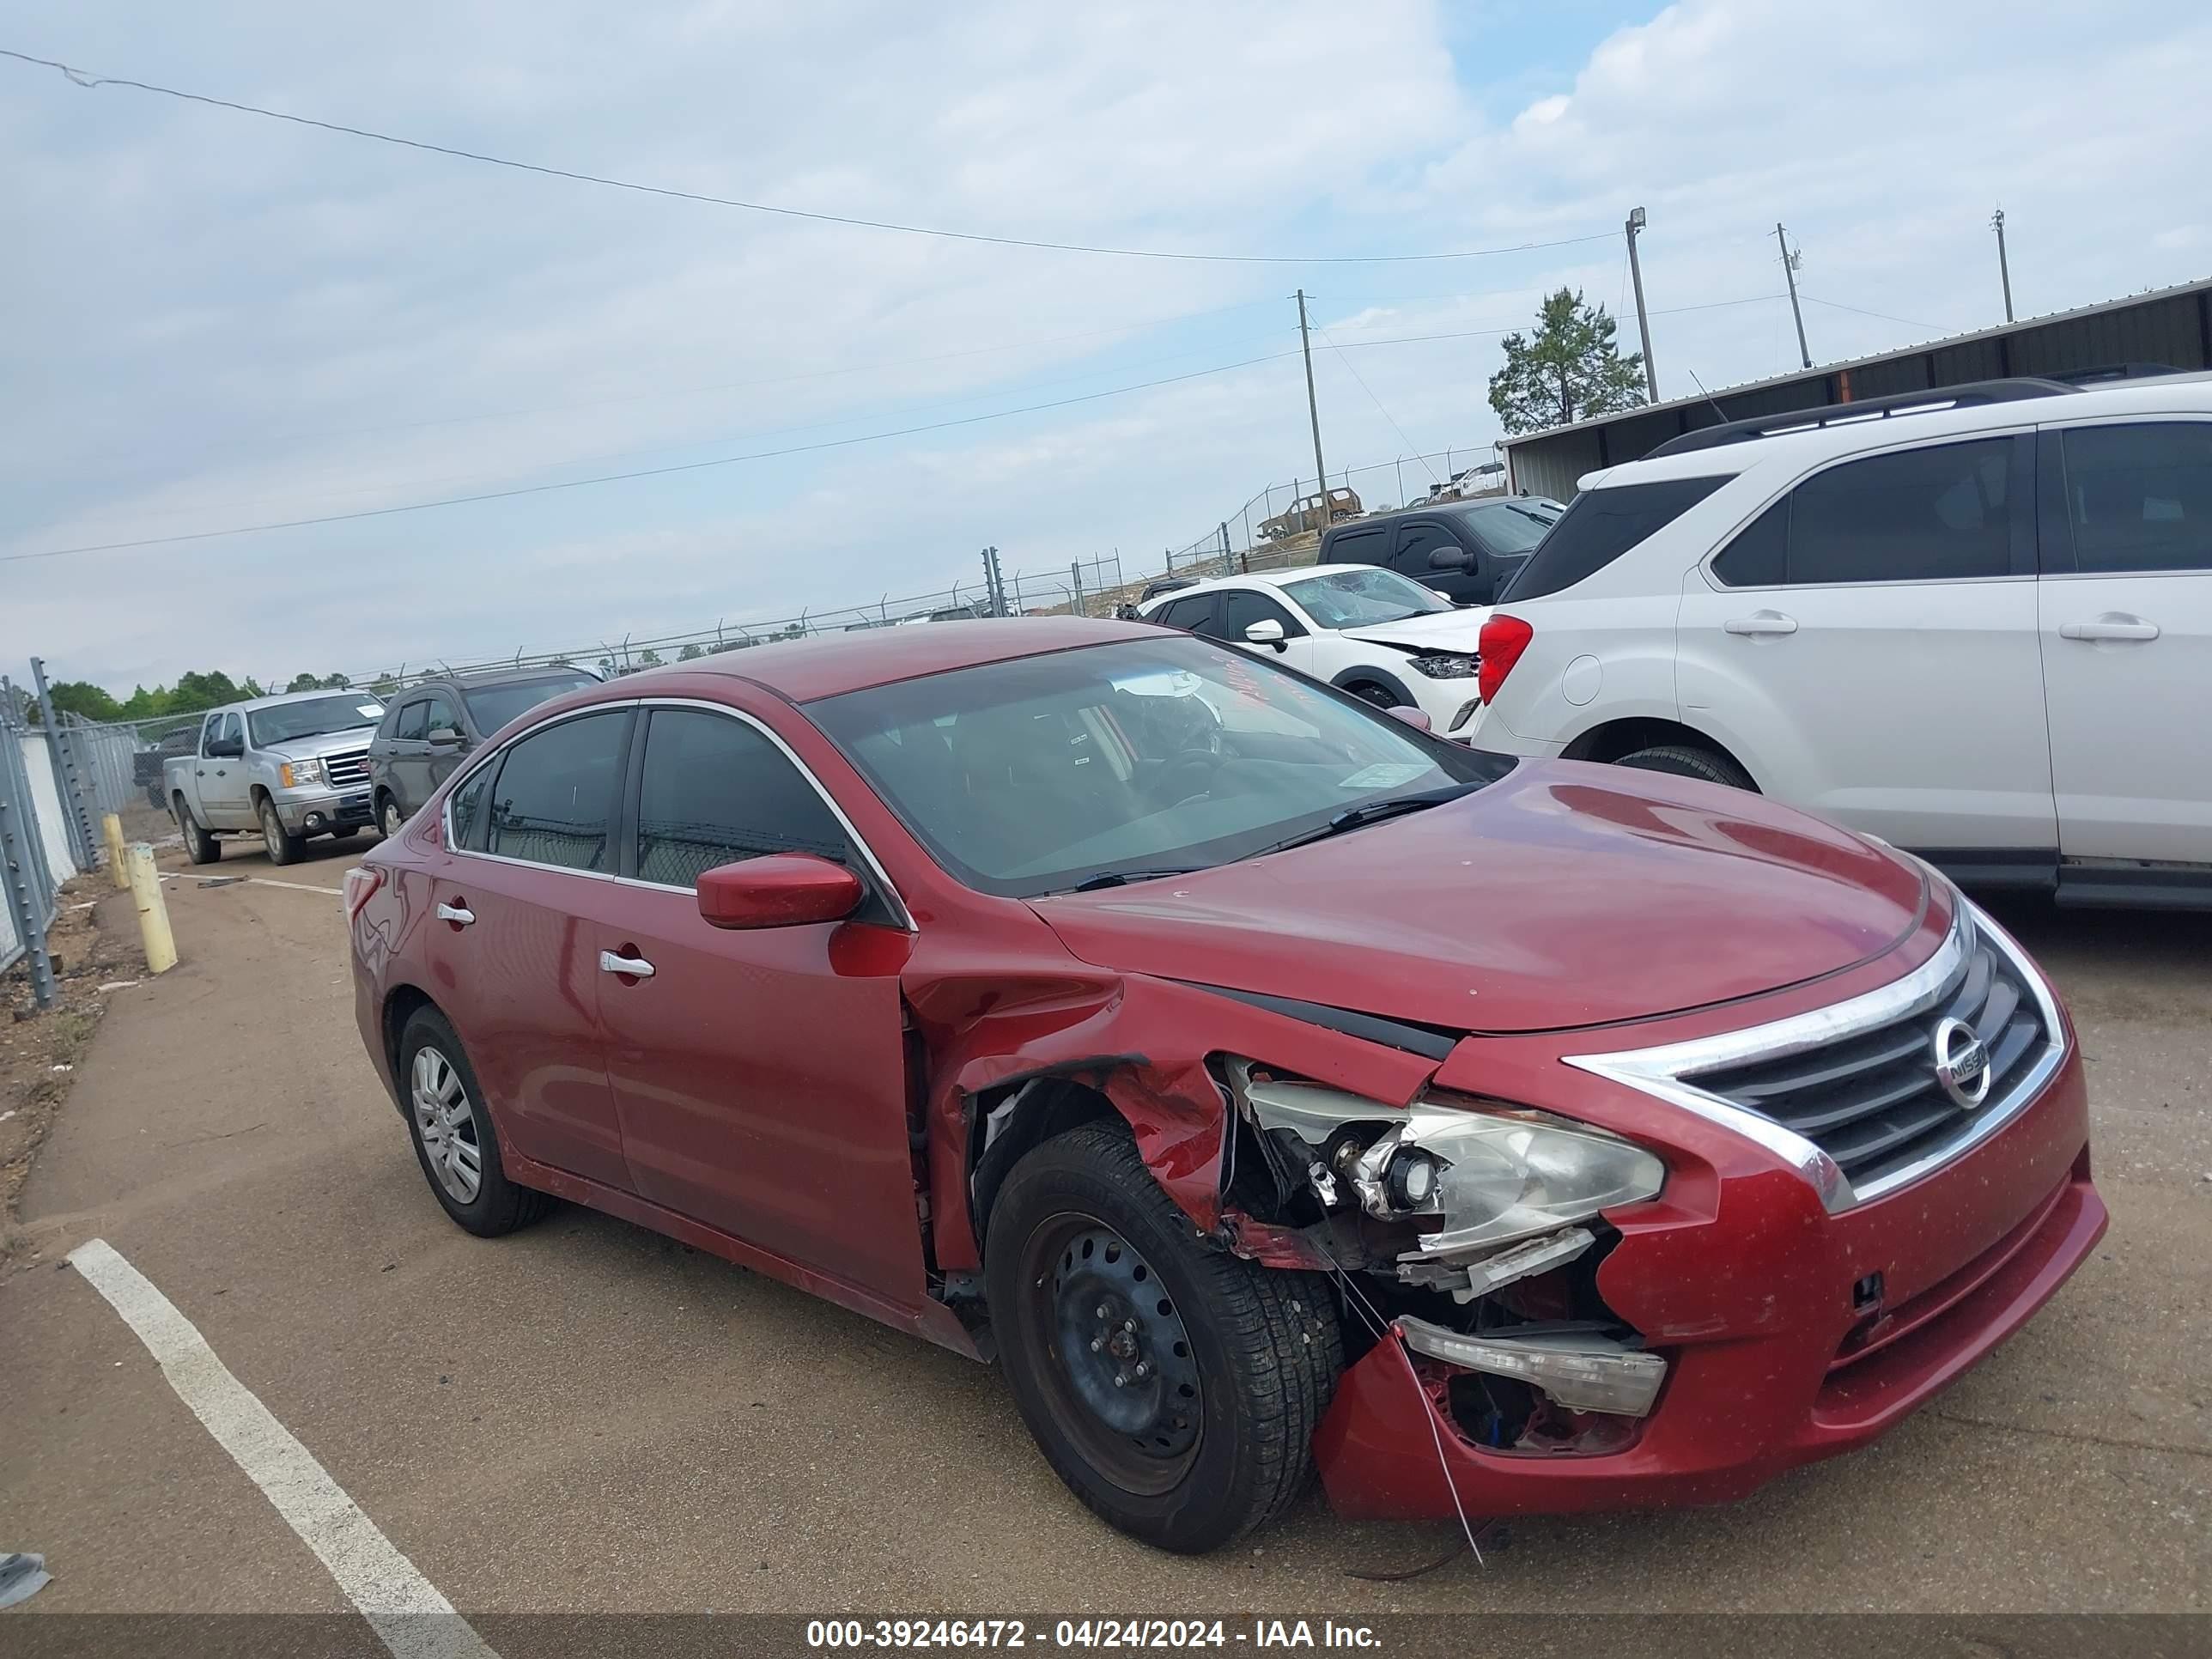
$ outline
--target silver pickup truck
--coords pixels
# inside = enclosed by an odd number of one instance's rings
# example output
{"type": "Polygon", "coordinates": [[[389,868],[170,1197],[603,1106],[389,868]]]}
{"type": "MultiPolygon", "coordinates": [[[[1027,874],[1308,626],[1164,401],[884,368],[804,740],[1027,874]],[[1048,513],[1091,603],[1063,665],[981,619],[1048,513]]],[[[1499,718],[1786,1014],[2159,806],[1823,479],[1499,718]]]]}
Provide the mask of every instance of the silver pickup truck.
{"type": "Polygon", "coordinates": [[[228,705],[206,714],[192,752],[170,759],[162,769],[165,792],[192,862],[205,865],[221,857],[218,832],[258,832],[273,864],[288,864],[299,857],[306,839],[319,835],[350,836],[372,821],[367,753],[369,738],[384,713],[384,703],[372,693],[319,691],[260,698],[228,705]]]}

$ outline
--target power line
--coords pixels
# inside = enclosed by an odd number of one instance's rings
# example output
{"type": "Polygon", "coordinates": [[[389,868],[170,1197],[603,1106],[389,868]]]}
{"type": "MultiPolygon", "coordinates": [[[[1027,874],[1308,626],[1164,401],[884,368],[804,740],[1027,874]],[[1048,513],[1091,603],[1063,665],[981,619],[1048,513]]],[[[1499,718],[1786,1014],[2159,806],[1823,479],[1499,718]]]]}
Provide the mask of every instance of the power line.
{"type": "MultiPolygon", "coordinates": [[[[1382,414],[1402,442],[1410,449],[1414,448],[1413,443],[1358,372],[1324,326],[1317,330],[1333,350],[1336,351],[1340,360],[1382,414]]],[[[1436,475],[1425,456],[1417,453],[1415,458],[1420,460],[1424,469],[1429,471],[1432,480],[1436,482],[1436,475]]],[[[1323,479],[1322,486],[1325,493],[1327,482],[1323,479]]]]}
{"type": "Polygon", "coordinates": [[[1951,331],[1943,325],[1910,319],[1820,299],[1800,289],[1800,297],[1814,303],[1867,317],[1898,323],[1906,326],[1924,329],[1937,334],[1951,331]]]}
{"type": "Polygon", "coordinates": [[[111,543],[0,555],[0,562],[15,562],[173,544],[279,530],[296,529],[702,471],[749,462],[856,446],[1054,410],[1226,373],[1297,355],[1285,351],[1135,384],[1026,406],[912,426],[898,429],[703,460],[365,509],[111,543]]]}
{"type": "Polygon", "coordinates": [[[1608,239],[1611,232],[1487,248],[1408,254],[1300,256],[1199,252],[1067,243],[893,222],[716,196],[507,158],[119,76],[101,76],[53,60],[2,47],[0,56],[58,70],[80,88],[114,86],[453,158],[606,188],[790,218],[976,244],[1125,258],[1199,263],[1302,265],[1421,263],[1485,257],[1570,246],[1608,239]]]}

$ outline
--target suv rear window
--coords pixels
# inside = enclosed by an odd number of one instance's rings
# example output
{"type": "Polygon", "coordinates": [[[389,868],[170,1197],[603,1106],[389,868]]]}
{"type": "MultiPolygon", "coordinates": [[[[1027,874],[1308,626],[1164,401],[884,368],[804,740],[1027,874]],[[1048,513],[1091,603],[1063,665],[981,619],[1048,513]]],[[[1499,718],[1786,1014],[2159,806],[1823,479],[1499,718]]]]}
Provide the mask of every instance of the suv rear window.
{"type": "Polygon", "coordinates": [[[1547,596],[1566,589],[1595,574],[1713,493],[1734,474],[1678,479],[1588,490],[1577,496],[1498,599],[1500,604],[1547,596]]]}

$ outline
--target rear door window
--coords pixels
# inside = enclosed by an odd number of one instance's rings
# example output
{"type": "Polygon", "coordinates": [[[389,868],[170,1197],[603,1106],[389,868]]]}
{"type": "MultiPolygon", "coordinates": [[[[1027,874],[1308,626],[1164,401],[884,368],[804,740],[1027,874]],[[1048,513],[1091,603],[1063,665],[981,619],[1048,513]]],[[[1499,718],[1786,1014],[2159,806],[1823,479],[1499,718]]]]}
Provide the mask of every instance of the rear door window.
{"type": "Polygon", "coordinates": [[[2073,537],[2075,569],[2087,573],[2144,573],[2212,570],[2212,422],[2136,423],[2077,428],[2062,434],[2068,519],[2073,537]]]}
{"type": "Polygon", "coordinates": [[[1583,491],[1545,536],[1498,599],[1500,604],[1547,596],[1572,586],[1602,569],[1713,493],[1733,474],[1628,484],[1583,491]]]}
{"type": "Polygon", "coordinates": [[[1789,586],[1827,585],[1889,580],[1941,580],[2006,575],[2012,568],[2013,519],[2010,494],[2015,440],[2008,437],[1902,451],[1838,465],[1806,481],[1792,492],[1786,577],[1789,586]]]}
{"type": "Polygon", "coordinates": [[[523,738],[508,747],[500,768],[490,805],[484,850],[498,855],[565,869],[612,873],[611,843],[630,714],[624,709],[566,720],[523,738]]]}
{"type": "Polygon", "coordinates": [[[1216,602],[1211,593],[1176,599],[1170,602],[1151,619],[1163,625],[1195,631],[1210,621],[1216,602]]]}
{"type": "Polygon", "coordinates": [[[1332,538],[1322,553],[1321,562],[1383,565],[1389,562],[1389,532],[1387,527],[1377,526],[1374,528],[1345,532],[1332,538]]]}

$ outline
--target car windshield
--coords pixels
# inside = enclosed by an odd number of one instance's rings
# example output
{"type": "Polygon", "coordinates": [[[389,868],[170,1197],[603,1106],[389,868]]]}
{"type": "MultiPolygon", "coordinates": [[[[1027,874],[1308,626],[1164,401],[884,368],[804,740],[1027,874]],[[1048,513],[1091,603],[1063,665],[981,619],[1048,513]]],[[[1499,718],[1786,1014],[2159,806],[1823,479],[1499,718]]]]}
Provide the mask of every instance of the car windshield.
{"type": "Polygon", "coordinates": [[[970,888],[1023,898],[1140,873],[1186,871],[1255,856],[1286,841],[1327,830],[1351,807],[1430,791],[1452,792],[1489,781],[1510,764],[1437,740],[1305,678],[1200,638],[1143,639],[978,665],[819,700],[805,709],[945,869],[970,888]]]}
{"type": "Polygon", "coordinates": [[[528,709],[565,692],[597,683],[593,677],[580,671],[529,679],[463,689],[463,696],[478,732],[491,734],[528,709]]]}
{"type": "Polygon", "coordinates": [[[1492,503],[1465,512],[1464,518],[1479,531],[1488,544],[1501,553],[1517,553],[1534,549],[1559,515],[1533,503],[1492,503]]]}
{"type": "Polygon", "coordinates": [[[1412,616],[1451,611],[1453,605],[1433,591],[1386,569],[1365,567],[1332,572],[1283,585],[1283,591],[1297,604],[1319,627],[1331,630],[1399,621],[1412,616]]]}
{"type": "Polygon", "coordinates": [[[264,707],[250,711],[246,717],[254,747],[262,748],[307,738],[375,725],[385,713],[383,703],[371,694],[349,692],[264,707]]]}

